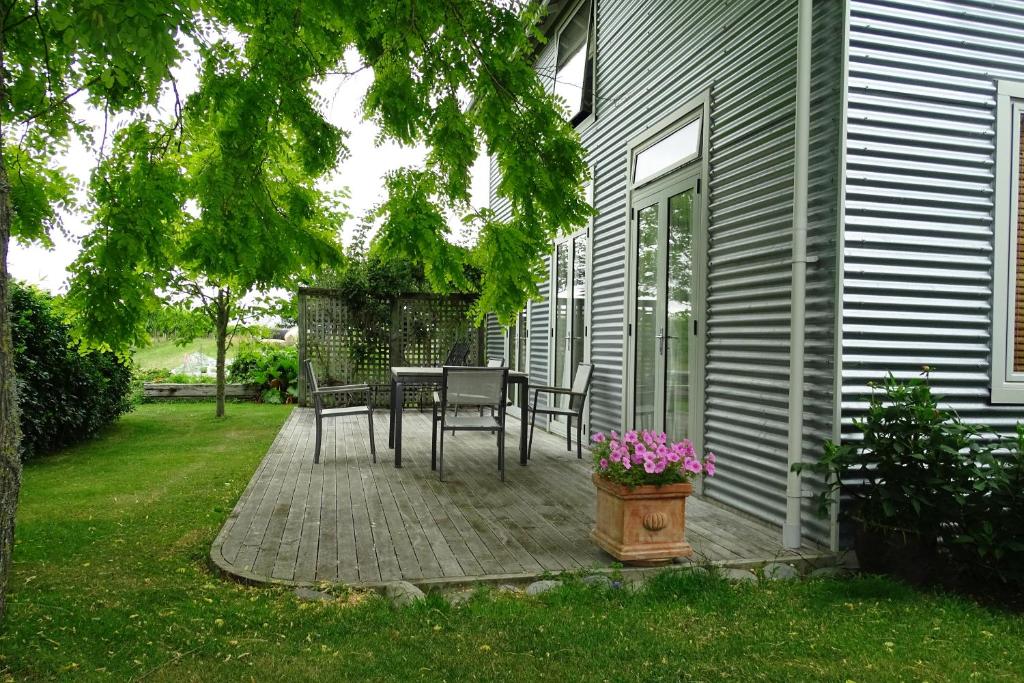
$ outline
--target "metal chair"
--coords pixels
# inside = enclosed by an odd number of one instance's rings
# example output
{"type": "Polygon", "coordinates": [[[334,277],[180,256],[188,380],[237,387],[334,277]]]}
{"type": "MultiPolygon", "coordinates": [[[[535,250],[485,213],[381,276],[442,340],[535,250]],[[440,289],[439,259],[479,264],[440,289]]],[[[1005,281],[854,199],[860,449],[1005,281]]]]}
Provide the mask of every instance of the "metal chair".
{"type": "Polygon", "coordinates": [[[562,416],[566,418],[566,436],[567,450],[571,451],[571,441],[572,419],[576,417],[577,425],[577,457],[582,459],[582,439],[583,411],[591,383],[593,372],[593,364],[579,363],[576,369],[571,388],[564,388],[548,386],[530,386],[528,391],[533,391],[533,401],[529,408],[533,414],[531,420],[528,453],[532,452],[532,443],[537,414],[541,413],[549,416],[562,416]],[[569,395],[569,407],[560,407],[555,405],[554,398],[559,395],[569,395]],[[549,394],[548,406],[538,406],[540,393],[549,394]]]}
{"type": "Polygon", "coordinates": [[[364,384],[325,387],[320,388],[313,370],[311,360],[307,359],[303,363],[313,400],[316,419],[316,441],[314,457],[314,463],[319,463],[322,435],[322,419],[367,414],[368,420],[370,449],[374,464],[376,460],[373,421],[373,403],[370,385],[364,384]],[[366,396],[366,404],[346,407],[325,407],[323,400],[324,396],[354,393],[365,392],[366,396]]]}
{"type": "Polygon", "coordinates": [[[442,366],[465,366],[468,360],[471,350],[471,345],[464,341],[455,343],[450,350],[442,366]]]}
{"type": "Polygon", "coordinates": [[[497,434],[498,466],[501,480],[504,481],[505,470],[504,461],[505,439],[505,401],[507,393],[508,369],[503,367],[489,368],[467,367],[447,367],[443,368],[440,390],[434,394],[431,468],[439,471],[439,480],[444,481],[444,443],[445,431],[485,431],[497,434]],[[495,414],[487,416],[472,415],[468,416],[449,415],[449,408],[465,407],[494,406],[495,414]]]}

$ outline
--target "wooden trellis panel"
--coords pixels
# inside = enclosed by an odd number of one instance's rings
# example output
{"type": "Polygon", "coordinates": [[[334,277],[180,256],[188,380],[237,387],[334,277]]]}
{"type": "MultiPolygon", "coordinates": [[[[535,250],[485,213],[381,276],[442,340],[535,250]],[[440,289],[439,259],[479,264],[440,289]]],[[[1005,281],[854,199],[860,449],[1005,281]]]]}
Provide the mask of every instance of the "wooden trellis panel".
{"type": "MultiPolygon", "coordinates": [[[[338,291],[327,289],[303,288],[299,290],[299,360],[311,359],[318,378],[324,385],[366,383],[375,386],[375,404],[387,406],[391,366],[435,366],[442,363],[451,347],[458,341],[468,341],[471,345],[470,362],[483,364],[483,330],[472,325],[468,313],[475,299],[465,296],[405,295],[380,305],[372,304],[357,309],[348,305],[338,291]]],[[[408,391],[406,405],[418,405],[426,399],[425,392],[408,391]]],[[[300,404],[309,405],[305,376],[300,376],[299,386],[300,404]]]]}

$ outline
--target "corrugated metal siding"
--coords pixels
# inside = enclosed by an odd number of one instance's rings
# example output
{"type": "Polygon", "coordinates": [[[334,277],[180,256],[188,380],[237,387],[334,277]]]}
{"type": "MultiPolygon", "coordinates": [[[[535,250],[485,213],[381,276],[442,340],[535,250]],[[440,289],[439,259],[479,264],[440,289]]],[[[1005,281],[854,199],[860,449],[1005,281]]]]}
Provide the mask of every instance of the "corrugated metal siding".
{"type": "Polygon", "coordinates": [[[485,360],[506,358],[504,346],[505,344],[505,329],[499,324],[496,316],[492,314],[488,314],[485,318],[484,329],[485,327],[485,360]]]}
{"type": "Polygon", "coordinates": [[[1018,2],[869,1],[851,0],[843,315],[843,434],[853,436],[849,421],[865,409],[869,382],[891,371],[904,378],[918,375],[922,365],[934,365],[933,386],[964,417],[1008,433],[1024,413],[1021,406],[993,406],[989,402],[992,311],[995,79],[1024,80],[1024,5],[1018,2]]]}
{"type": "MultiPolygon", "coordinates": [[[[781,523],[784,514],[787,449],[788,366],[796,21],[796,1],[723,0],[716,2],[665,0],[626,3],[606,0],[597,3],[597,119],[581,133],[595,171],[594,192],[598,215],[594,223],[591,339],[595,373],[591,409],[592,429],[620,428],[622,419],[626,216],[626,142],[710,87],[711,93],[708,298],[705,444],[721,456],[719,475],[706,483],[705,493],[770,522],[781,523]]],[[[815,455],[832,431],[835,299],[835,249],[837,193],[841,4],[827,0],[816,4],[815,77],[810,236],[809,254],[820,259],[810,267],[808,306],[808,413],[805,440],[808,456],[815,455]]],[[[536,306],[533,322],[532,371],[547,378],[547,307],[536,306]]],[[[824,527],[811,523],[812,534],[821,539],[824,527]]],[[[550,42],[539,58],[550,61],[550,42]]]]}

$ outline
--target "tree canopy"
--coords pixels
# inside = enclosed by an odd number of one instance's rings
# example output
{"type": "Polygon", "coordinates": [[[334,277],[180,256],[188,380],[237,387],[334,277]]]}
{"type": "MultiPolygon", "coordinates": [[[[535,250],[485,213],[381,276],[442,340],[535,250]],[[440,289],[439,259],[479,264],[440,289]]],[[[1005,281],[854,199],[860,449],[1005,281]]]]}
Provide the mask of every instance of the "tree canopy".
{"type": "MultiPolygon", "coordinates": [[[[380,207],[381,230],[375,248],[421,265],[433,288],[461,287],[467,261],[482,272],[478,313],[493,311],[508,322],[537,290],[542,255],[554,237],[583,223],[591,212],[583,197],[586,167],[579,139],[531,67],[541,6],[509,0],[360,0],[253,2],[239,0],[0,0],[0,301],[7,302],[7,253],[9,238],[45,242],[60,225],[60,211],[73,202],[71,177],[55,161],[74,135],[92,144],[102,159],[91,181],[90,212],[98,228],[87,240],[70,300],[92,319],[79,323],[79,332],[91,341],[122,347],[142,328],[167,270],[195,268],[216,282],[266,284],[300,261],[334,258],[324,240],[332,209],[316,188],[316,178],[346,159],[345,132],[326,121],[314,85],[330,74],[371,67],[374,80],[364,100],[364,115],[379,124],[382,138],[428,146],[425,166],[398,170],[387,179],[388,198],[380,207]],[[445,210],[465,210],[479,140],[502,172],[496,192],[512,206],[507,220],[487,211],[478,213],[479,243],[467,254],[449,244],[445,210]],[[186,56],[200,63],[199,89],[165,118],[153,109],[186,56]],[[131,118],[106,151],[107,130],[95,130],[74,116],[76,95],[102,110],[131,118]],[[293,256],[281,253],[294,244],[302,245],[293,256]],[[349,49],[359,57],[346,63],[349,49]]],[[[0,312],[0,611],[13,539],[13,522],[20,480],[9,316],[5,304],[0,312]]]]}

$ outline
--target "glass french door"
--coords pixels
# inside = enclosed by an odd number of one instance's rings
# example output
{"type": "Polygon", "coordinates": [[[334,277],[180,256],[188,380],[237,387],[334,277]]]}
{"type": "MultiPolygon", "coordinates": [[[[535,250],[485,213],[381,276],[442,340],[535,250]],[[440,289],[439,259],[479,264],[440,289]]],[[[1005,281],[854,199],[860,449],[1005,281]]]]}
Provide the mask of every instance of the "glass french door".
{"type": "MultiPolygon", "coordinates": [[[[587,328],[588,255],[587,232],[582,231],[556,244],[553,267],[552,310],[552,384],[559,387],[570,388],[577,365],[585,360],[587,328]]],[[[567,407],[568,396],[556,396],[556,405],[567,407]]]]}
{"type": "MultiPolygon", "coordinates": [[[[527,325],[528,315],[526,311],[522,311],[518,316],[516,322],[511,325],[508,330],[508,365],[511,370],[526,372],[528,359],[527,354],[527,325]]],[[[509,388],[510,394],[510,399],[515,406],[521,406],[524,399],[521,393],[519,386],[510,384],[509,388]]]]}
{"type": "Polygon", "coordinates": [[[689,181],[679,181],[645,192],[634,201],[635,268],[633,312],[632,375],[632,426],[638,429],[651,429],[667,432],[672,439],[690,437],[691,370],[696,364],[694,304],[693,238],[697,223],[697,188],[695,178],[689,181]]]}

